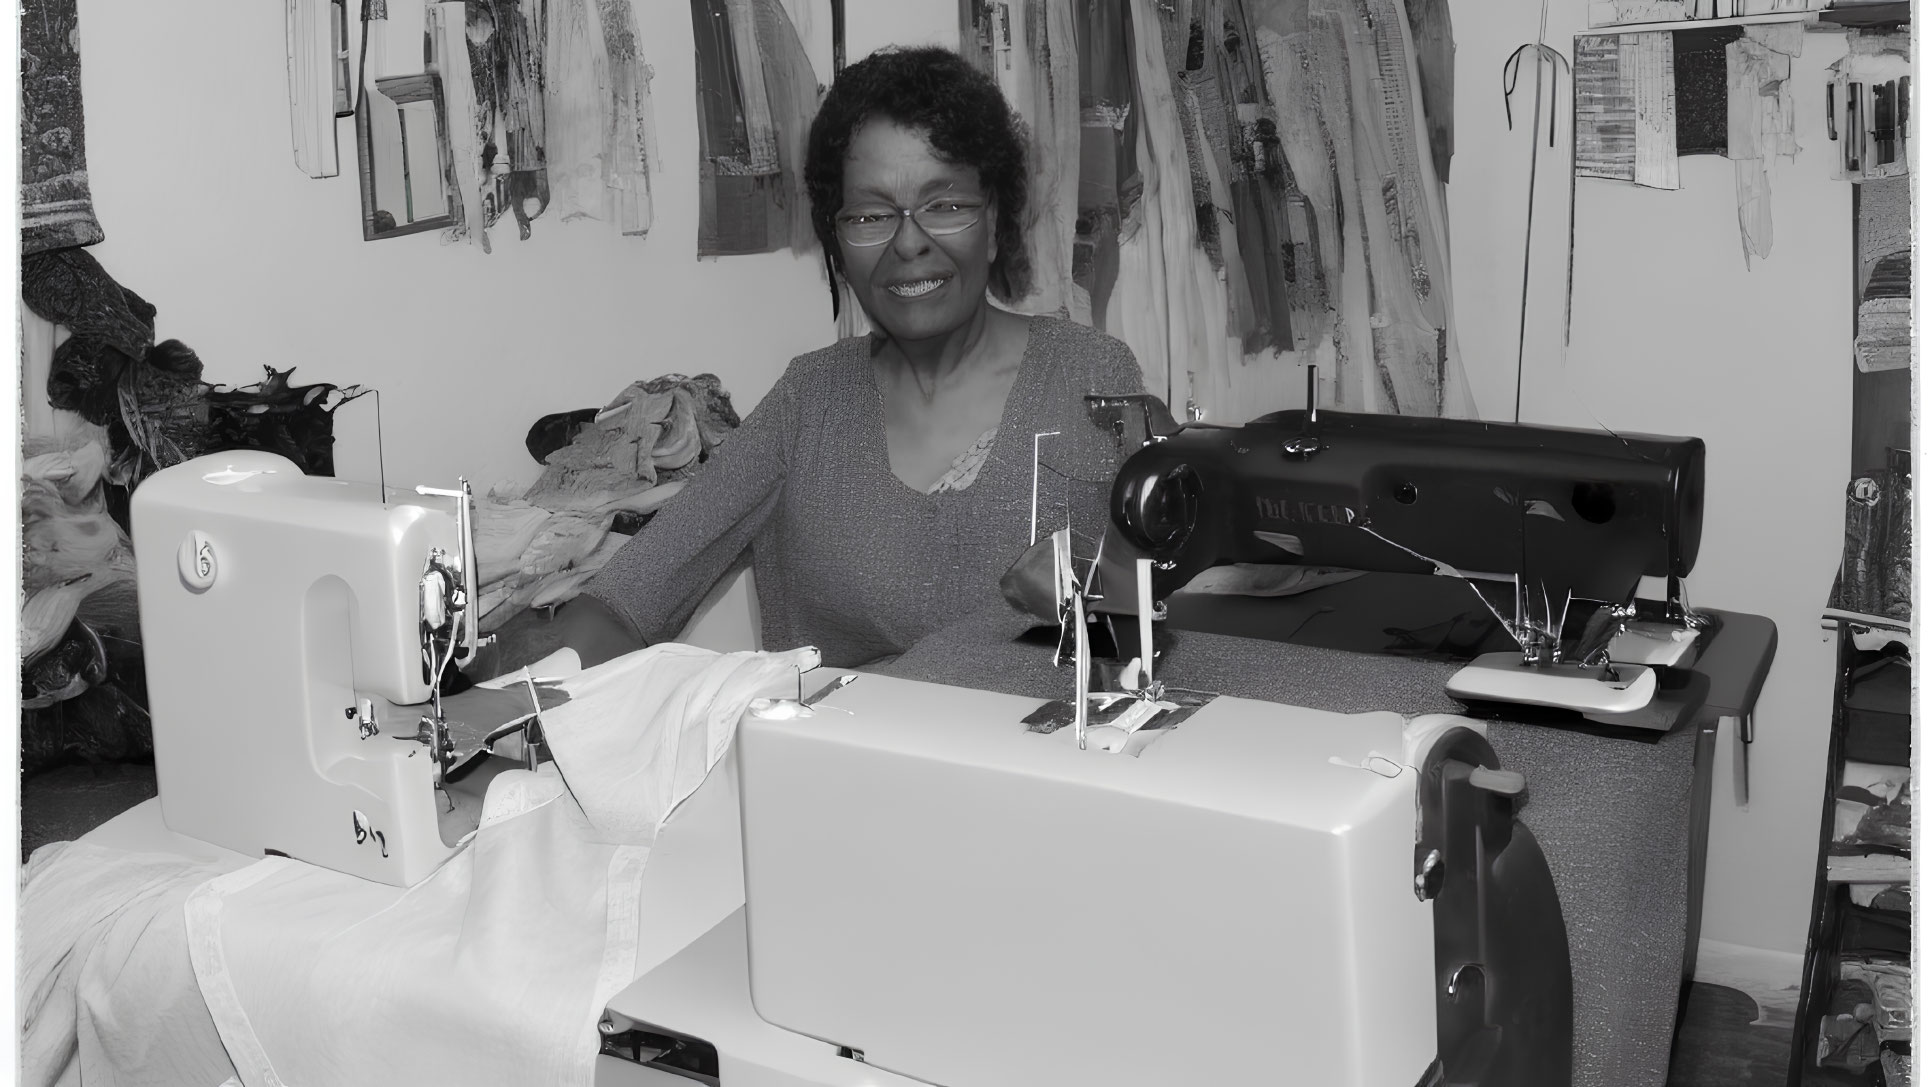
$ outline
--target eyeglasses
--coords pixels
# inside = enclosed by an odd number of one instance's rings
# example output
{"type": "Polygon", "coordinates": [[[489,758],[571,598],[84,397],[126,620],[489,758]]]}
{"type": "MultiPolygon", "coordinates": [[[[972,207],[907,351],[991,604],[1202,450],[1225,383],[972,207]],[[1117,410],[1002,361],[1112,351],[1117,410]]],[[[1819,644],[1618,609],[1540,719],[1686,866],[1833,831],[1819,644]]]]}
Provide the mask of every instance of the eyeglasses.
{"type": "Polygon", "coordinates": [[[958,233],[978,223],[983,216],[984,205],[977,201],[950,197],[935,200],[915,210],[885,205],[844,210],[835,216],[835,230],[840,240],[855,247],[868,247],[884,244],[896,236],[904,219],[911,218],[926,234],[937,237],[958,233]]]}

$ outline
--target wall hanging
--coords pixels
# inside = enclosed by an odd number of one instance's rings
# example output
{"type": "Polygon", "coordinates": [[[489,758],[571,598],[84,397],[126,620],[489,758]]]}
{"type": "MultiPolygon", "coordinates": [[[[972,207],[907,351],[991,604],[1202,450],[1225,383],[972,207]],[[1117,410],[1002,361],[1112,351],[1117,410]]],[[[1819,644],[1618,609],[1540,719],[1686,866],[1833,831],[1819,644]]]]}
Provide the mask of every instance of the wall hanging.
{"type": "Polygon", "coordinates": [[[1134,348],[1150,388],[1203,417],[1232,422],[1303,402],[1304,365],[1319,367],[1321,403],[1348,409],[1463,416],[1474,412],[1450,322],[1447,245],[1441,177],[1452,143],[1452,69],[1446,5],[1385,0],[1308,0],[1266,5],[1234,0],[960,0],[962,49],[999,80],[1031,128],[1038,169],[1031,195],[1037,289],[1019,308],[1066,315],[1104,329],[1134,348]]]}
{"type": "Polygon", "coordinates": [[[819,82],[790,15],[779,0],[690,0],[697,55],[697,104],[699,143],[699,208],[698,253],[700,257],[768,252],[786,248],[805,253],[816,249],[803,178],[804,143],[820,97],[819,82]]]}

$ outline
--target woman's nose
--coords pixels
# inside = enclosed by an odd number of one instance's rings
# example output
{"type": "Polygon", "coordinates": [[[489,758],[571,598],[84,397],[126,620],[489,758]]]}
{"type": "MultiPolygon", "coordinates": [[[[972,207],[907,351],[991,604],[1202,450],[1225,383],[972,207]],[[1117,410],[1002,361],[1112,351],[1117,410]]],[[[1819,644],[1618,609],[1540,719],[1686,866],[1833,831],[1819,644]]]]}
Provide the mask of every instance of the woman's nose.
{"type": "Polygon", "coordinates": [[[890,245],[895,254],[903,258],[917,257],[927,251],[932,245],[931,237],[910,213],[902,212],[890,245]]]}

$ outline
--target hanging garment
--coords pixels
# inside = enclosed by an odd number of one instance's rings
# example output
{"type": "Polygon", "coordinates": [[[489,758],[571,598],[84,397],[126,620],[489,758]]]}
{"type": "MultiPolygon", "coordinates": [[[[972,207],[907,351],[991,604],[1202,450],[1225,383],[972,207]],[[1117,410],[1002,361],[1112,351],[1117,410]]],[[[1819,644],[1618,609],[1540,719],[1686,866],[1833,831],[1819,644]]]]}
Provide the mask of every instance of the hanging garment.
{"type": "Polygon", "coordinates": [[[549,26],[541,10],[533,12],[518,0],[474,0],[466,5],[466,39],[475,143],[453,139],[453,146],[468,145],[477,158],[482,191],[480,214],[474,227],[488,252],[487,229],[508,211],[516,219],[521,239],[530,237],[532,221],[545,211],[551,199],[545,148],[544,56],[549,26]]]}
{"type": "Polygon", "coordinates": [[[994,78],[1018,114],[1028,120],[1025,134],[1030,171],[1024,228],[1033,282],[1029,294],[1008,304],[1015,312],[1069,316],[1072,311],[1073,252],[1080,195],[1082,127],[1082,109],[1075,6],[1046,0],[964,0],[961,10],[963,51],[980,69],[994,78]]]}
{"type": "MultiPolygon", "coordinates": [[[[1125,340],[1139,357],[1149,386],[1217,421],[1238,421],[1303,402],[1304,366],[1320,367],[1322,404],[1353,410],[1456,416],[1474,413],[1450,321],[1446,229],[1440,166],[1447,161],[1446,11],[1436,4],[1415,15],[1428,41],[1420,57],[1408,15],[1395,0],[1152,0],[1115,4],[1084,0],[961,0],[963,47],[984,64],[1039,64],[1030,28],[1072,11],[1081,97],[1079,163],[1068,314],[1125,340]]],[[[1034,132],[1054,130],[1037,93],[1029,99],[1016,78],[1008,93],[1034,132]]]]}
{"type": "Polygon", "coordinates": [[[811,64],[784,8],[775,0],[692,0],[691,7],[697,50],[698,120],[700,151],[700,213],[698,243],[700,257],[768,252],[788,247],[803,253],[815,245],[803,175],[805,141],[818,100],[818,85],[811,64]]]}
{"type": "Polygon", "coordinates": [[[1120,248],[1123,226],[1145,194],[1137,156],[1138,116],[1134,67],[1134,30],[1128,9],[1108,0],[1076,0],[1075,38],[1080,72],[1080,106],[1079,183],[1072,259],[1073,316],[1097,328],[1110,329],[1109,308],[1120,269],[1120,248]]]}
{"type": "Polygon", "coordinates": [[[84,145],[84,116],[76,0],[26,0],[19,12],[21,158],[20,163],[21,252],[27,254],[97,243],[105,237],[92,207],[84,145]]]}
{"type": "Polygon", "coordinates": [[[585,218],[609,221],[626,235],[643,235],[650,229],[652,213],[649,177],[656,155],[649,87],[650,72],[640,52],[635,17],[628,0],[552,0],[546,10],[544,105],[547,169],[550,195],[562,221],[585,218]]]}

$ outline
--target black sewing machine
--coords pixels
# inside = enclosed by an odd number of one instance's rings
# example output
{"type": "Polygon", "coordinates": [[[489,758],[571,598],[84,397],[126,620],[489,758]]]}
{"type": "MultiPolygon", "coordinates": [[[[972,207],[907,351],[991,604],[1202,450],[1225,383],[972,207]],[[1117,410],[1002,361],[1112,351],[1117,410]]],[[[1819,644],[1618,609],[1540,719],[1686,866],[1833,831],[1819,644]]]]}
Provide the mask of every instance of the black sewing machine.
{"type": "Polygon", "coordinates": [[[1499,702],[1557,707],[1615,724],[1647,707],[1658,687],[1656,668],[1681,668],[1693,659],[1703,619],[1688,606],[1683,581],[1696,560],[1702,525],[1704,450],[1701,440],[1516,424],[1295,410],[1266,415],[1243,426],[1170,425],[1155,400],[1097,399],[1090,405],[1097,422],[1146,443],[1125,464],[1112,490],[1112,529],[1128,547],[1154,558],[1154,597],[1165,599],[1211,568],[1234,563],[1454,577],[1467,584],[1514,646],[1478,656],[1449,683],[1449,693],[1469,703],[1499,702]],[[1644,576],[1664,579],[1666,600],[1641,602],[1636,594],[1644,576]]]}

